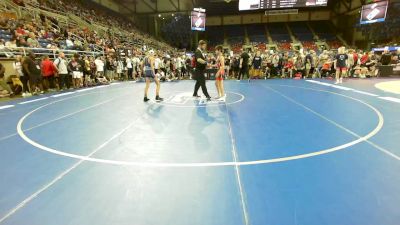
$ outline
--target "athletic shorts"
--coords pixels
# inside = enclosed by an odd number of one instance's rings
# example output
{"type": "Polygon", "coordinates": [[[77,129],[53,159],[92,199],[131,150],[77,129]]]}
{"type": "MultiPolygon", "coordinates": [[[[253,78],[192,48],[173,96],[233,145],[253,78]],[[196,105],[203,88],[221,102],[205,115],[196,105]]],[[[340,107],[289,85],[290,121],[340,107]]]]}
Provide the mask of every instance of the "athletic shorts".
{"type": "Polygon", "coordinates": [[[78,71],[73,71],[72,74],[72,78],[77,79],[79,79],[83,77],[83,73],[78,71]]]}
{"type": "Polygon", "coordinates": [[[33,76],[29,76],[28,80],[33,84],[39,84],[42,80],[42,76],[38,75],[31,75],[33,76]]]}
{"type": "Polygon", "coordinates": [[[221,72],[223,73],[219,73],[219,76],[216,77],[216,80],[220,81],[223,80],[223,77],[225,73],[225,71],[221,72]]]}
{"type": "Polygon", "coordinates": [[[145,70],[145,74],[144,74],[146,78],[155,78],[155,76],[152,70],[145,70]]]}
{"type": "Polygon", "coordinates": [[[283,69],[284,72],[288,72],[294,70],[291,68],[286,67],[284,68],[283,69]]]}
{"type": "Polygon", "coordinates": [[[54,78],[56,76],[52,75],[48,75],[50,76],[43,76],[43,80],[49,80],[54,78]]]}
{"type": "Polygon", "coordinates": [[[336,70],[345,71],[347,71],[347,67],[337,67],[336,70]]]}
{"type": "Polygon", "coordinates": [[[261,69],[253,69],[253,71],[252,76],[259,77],[261,74],[261,69]]]}

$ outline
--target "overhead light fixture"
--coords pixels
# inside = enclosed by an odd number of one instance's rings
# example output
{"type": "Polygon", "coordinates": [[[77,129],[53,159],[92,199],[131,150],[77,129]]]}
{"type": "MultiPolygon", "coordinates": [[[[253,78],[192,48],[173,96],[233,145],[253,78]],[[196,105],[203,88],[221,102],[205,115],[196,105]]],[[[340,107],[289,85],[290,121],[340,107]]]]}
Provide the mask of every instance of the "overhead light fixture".
{"type": "Polygon", "coordinates": [[[172,17],[176,16],[174,15],[176,14],[172,13],[172,17]]]}
{"type": "Polygon", "coordinates": [[[161,17],[161,14],[159,14],[158,17],[161,17]]]}

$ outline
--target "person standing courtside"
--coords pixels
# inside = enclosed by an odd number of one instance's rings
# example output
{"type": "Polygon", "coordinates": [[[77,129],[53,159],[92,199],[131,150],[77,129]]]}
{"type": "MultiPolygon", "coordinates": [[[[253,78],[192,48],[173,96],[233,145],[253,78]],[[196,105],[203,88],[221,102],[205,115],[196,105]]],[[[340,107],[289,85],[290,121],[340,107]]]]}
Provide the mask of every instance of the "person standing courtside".
{"type": "Polygon", "coordinates": [[[59,86],[60,89],[65,89],[65,88],[69,89],[71,86],[71,81],[70,77],[68,73],[68,67],[67,69],[68,64],[66,60],[65,55],[63,52],[60,52],[58,58],[56,59],[55,60],[53,64],[57,68],[58,72],[59,86]]]}
{"type": "Polygon", "coordinates": [[[338,49],[338,53],[335,57],[335,63],[334,63],[336,70],[336,80],[335,84],[338,84],[343,83],[343,76],[347,73],[348,67],[348,56],[345,51],[345,47],[341,47],[339,48],[338,49]]]}
{"type": "Polygon", "coordinates": [[[151,81],[152,80],[154,80],[156,84],[156,96],[155,100],[158,102],[163,100],[164,99],[159,96],[160,88],[160,83],[159,78],[155,71],[155,67],[154,50],[150,50],[147,55],[143,60],[143,65],[142,65],[146,82],[146,84],[144,92],[144,102],[148,102],[150,100],[148,97],[148,92],[151,81]]]}
{"type": "Polygon", "coordinates": [[[248,79],[250,79],[249,72],[249,61],[250,57],[246,50],[243,50],[243,52],[240,57],[240,62],[239,67],[240,69],[238,77],[238,81],[239,81],[246,76],[247,76],[248,79]]]}
{"type": "Polygon", "coordinates": [[[24,58],[22,63],[24,76],[26,76],[29,78],[30,86],[31,91],[33,95],[42,94],[44,93],[43,90],[41,75],[41,69],[40,64],[36,59],[36,55],[32,52],[28,52],[26,57],[24,58]]]}
{"type": "Polygon", "coordinates": [[[262,62],[261,53],[259,50],[256,53],[255,58],[254,56],[252,63],[253,68],[253,72],[251,76],[253,78],[260,78],[261,72],[261,66],[262,62]]]}
{"type": "Polygon", "coordinates": [[[201,86],[202,91],[205,96],[206,96],[207,100],[211,100],[211,98],[208,92],[206,85],[206,80],[204,75],[205,73],[207,62],[206,63],[204,52],[206,49],[207,44],[204,40],[200,40],[199,43],[197,50],[196,48],[195,56],[196,68],[194,72],[194,78],[196,81],[194,90],[193,97],[199,97],[198,95],[198,91],[201,86]]]}

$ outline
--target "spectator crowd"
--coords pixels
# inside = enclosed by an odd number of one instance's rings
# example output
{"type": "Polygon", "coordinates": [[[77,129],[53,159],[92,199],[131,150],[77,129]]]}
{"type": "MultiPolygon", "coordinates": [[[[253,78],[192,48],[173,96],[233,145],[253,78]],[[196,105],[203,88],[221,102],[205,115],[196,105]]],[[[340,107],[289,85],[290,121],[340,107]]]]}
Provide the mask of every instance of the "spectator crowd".
{"type": "MultiPolygon", "coordinates": [[[[143,80],[143,61],[146,54],[135,54],[123,57],[101,56],[94,57],[87,55],[80,56],[77,52],[71,58],[67,58],[64,52],[60,52],[56,58],[52,59],[47,55],[40,57],[32,52],[28,52],[26,56],[17,55],[13,63],[14,75],[10,76],[8,81],[4,81],[5,87],[9,84],[10,88],[4,88],[9,95],[20,94],[24,97],[55,91],[66,90],[108,84],[115,81],[127,81],[125,80],[138,81],[143,80]],[[12,81],[18,81],[17,84],[12,81]]],[[[189,57],[176,55],[172,56],[166,54],[162,52],[158,52],[155,59],[155,68],[158,75],[162,81],[168,81],[189,78],[189,73],[192,63],[189,57]]],[[[5,68],[2,64],[2,78],[4,78],[5,68]]]]}
{"type": "MultiPolygon", "coordinates": [[[[256,50],[253,52],[244,50],[241,54],[230,55],[226,53],[225,60],[226,70],[230,77],[240,79],[244,76],[251,78],[294,78],[298,79],[303,78],[334,78],[338,67],[337,63],[339,54],[337,50],[325,50],[319,53],[313,50],[302,50],[297,51],[264,51],[256,50]]],[[[340,47],[344,52],[340,54],[345,54],[345,65],[346,71],[343,77],[361,78],[376,77],[379,71],[378,67],[382,65],[399,65],[400,49],[395,52],[390,52],[386,50],[382,53],[368,51],[349,49],[345,50],[345,47],[340,47]]],[[[214,57],[210,55],[208,58],[210,65],[213,65],[214,57]]]]}
{"type": "MultiPolygon", "coordinates": [[[[2,90],[2,96],[22,93],[24,97],[49,91],[75,89],[97,85],[108,84],[115,81],[132,80],[138,81],[143,79],[143,62],[147,52],[142,50],[131,54],[127,53],[123,56],[113,57],[113,55],[98,56],[82,55],[75,53],[71,58],[67,58],[63,52],[59,52],[58,56],[52,60],[47,56],[39,57],[31,51],[24,57],[17,55],[13,64],[16,76],[10,76],[9,81],[4,81],[5,66],[1,66],[2,90]],[[6,88],[8,83],[10,87],[6,88]]],[[[355,50],[351,49],[346,50],[342,47],[342,52],[324,51],[318,54],[313,50],[309,50],[290,52],[279,52],[254,50],[254,52],[244,50],[240,55],[225,55],[225,79],[237,79],[250,78],[254,79],[287,78],[299,79],[312,78],[334,78],[338,71],[344,69],[343,77],[359,78],[376,77],[379,71],[377,68],[381,65],[399,65],[400,50],[391,53],[386,49],[381,55],[370,51],[355,50]]],[[[162,51],[157,51],[155,55],[155,71],[161,81],[168,81],[191,78],[191,73],[196,63],[191,55],[182,52],[171,55],[162,51]]],[[[210,79],[215,74],[217,66],[216,55],[212,52],[207,54],[207,72],[210,79]]]]}

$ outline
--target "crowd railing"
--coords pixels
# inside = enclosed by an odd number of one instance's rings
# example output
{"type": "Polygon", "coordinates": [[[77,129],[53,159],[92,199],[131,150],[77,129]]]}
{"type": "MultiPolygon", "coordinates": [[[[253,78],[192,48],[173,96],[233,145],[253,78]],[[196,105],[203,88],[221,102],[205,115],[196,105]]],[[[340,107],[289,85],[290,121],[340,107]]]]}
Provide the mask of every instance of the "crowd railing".
{"type": "Polygon", "coordinates": [[[13,58],[18,55],[26,56],[29,52],[33,52],[35,55],[42,56],[48,56],[51,58],[57,58],[58,54],[62,52],[67,56],[72,56],[77,53],[82,56],[94,56],[92,57],[102,56],[106,53],[103,52],[87,51],[72,50],[66,49],[57,49],[37,48],[21,47],[17,47],[11,48],[8,47],[0,49],[0,58],[13,58]]]}

